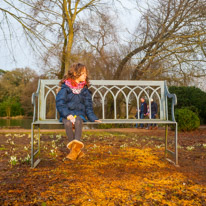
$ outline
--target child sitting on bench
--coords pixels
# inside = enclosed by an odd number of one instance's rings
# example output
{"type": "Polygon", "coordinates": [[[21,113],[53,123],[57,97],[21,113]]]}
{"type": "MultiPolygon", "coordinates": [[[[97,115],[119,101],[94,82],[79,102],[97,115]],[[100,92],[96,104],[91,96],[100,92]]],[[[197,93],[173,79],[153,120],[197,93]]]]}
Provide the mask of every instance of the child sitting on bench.
{"type": "Polygon", "coordinates": [[[70,153],[65,157],[69,159],[75,160],[84,156],[84,153],[80,150],[85,146],[81,141],[82,131],[82,127],[83,121],[87,121],[86,116],[90,122],[101,122],[96,116],[93,111],[92,98],[91,93],[88,88],[89,86],[89,81],[86,66],[80,63],[72,65],[68,72],[60,82],[61,88],[56,97],[56,107],[60,115],[60,121],[62,121],[64,125],[69,142],[67,145],[67,148],[70,149],[70,153]],[[73,128],[75,128],[75,132],[73,134],[73,128]]]}

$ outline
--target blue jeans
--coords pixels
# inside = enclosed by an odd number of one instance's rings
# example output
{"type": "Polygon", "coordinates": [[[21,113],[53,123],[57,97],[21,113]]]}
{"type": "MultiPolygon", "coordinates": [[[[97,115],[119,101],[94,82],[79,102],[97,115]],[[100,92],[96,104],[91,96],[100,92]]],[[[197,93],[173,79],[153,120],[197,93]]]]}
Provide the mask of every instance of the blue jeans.
{"type": "MultiPolygon", "coordinates": [[[[151,114],[151,119],[156,119],[156,114],[154,113],[151,114]]],[[[150,124],[147,126],[154,126],[152,125],[156,126],[156,124],[150,124]]]]}
{"type": "MultiPolygon", "coordinates": [[[[140,119],[144,119],[144,113],[140,113],[140,119]]],[[[142,124],[140,124],[140,127],[143,128],[145,126],[142,124]]],[[[137,123],[135,127],[138,128],[138,124],[137,123]]]]}

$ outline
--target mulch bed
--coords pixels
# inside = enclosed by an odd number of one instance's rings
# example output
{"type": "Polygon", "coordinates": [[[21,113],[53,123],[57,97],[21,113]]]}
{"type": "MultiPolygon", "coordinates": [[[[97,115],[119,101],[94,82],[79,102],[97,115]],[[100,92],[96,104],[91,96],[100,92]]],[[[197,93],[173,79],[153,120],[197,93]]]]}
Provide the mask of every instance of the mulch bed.
{"type": "MultiPolygon", "coordinates": [[[[179,168],[164,160],[164,129],[151,130],[128,128],[120,129],[96,130],[85,130],[83,133],[83,141],[85,145],[84,151],[86,155],[84,158],[74,161],[70,161],[65,158],[68,153],[67,144],[67,139],[63,130],[47,131],[43,131],[41,138],[41,146],[42,150],[41,155],[42,160],[36,169],[30,169],[30,131],[17,129],[15,130],[0,130],[0,205],[41,205],[110,205],[200,205],[206,205],[206,127],[192,132],[179,132],[178,138],[179,148],[179,168]]],[[[169,145],[173,150],[174,142],[174,132],[169,130],[169,145]]]]}

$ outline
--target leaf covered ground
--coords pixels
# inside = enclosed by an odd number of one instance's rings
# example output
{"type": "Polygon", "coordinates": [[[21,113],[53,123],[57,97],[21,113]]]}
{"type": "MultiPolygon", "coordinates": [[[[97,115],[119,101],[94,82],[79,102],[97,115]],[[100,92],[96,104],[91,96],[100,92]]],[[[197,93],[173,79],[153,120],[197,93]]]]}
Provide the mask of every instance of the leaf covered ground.
{"type": "MultiPolygon", "coordinates": [[[[117,129],[113,130],[84,131],[83,135],[85,157],[75,161],[71,161],[64,159],[68,152],[66,145],[68,143],[64,132],[56,131],[44,132],[41,136],[42,160],[36,169],[30,169],[30,136],[29,132],[6,132],[0,129],[0,205],[5,206],[14,205],[29,206],[64,205],[73,206],[84,205],[88,206],[97,205],[103,206],[107,205],[111,206],[126,205],[162,205],[167,206],[186,205],[206,205],[206,129],[200,129],[194,132],[179,133],[179,168],[164,160],[164,130],[158,129],[159,130],[117,129]]],[[[173,132],[169,130],[169,144],[173,147],[173,132]]]]}

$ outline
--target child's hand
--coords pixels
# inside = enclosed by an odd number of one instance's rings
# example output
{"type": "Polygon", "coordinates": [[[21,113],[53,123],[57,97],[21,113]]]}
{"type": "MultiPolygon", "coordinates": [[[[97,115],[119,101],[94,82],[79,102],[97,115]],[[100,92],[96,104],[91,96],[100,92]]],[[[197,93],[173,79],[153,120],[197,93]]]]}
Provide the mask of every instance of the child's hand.
{"type": "Polygon", "coordinates": [[[67,115],[67,120],[72,120],[74,118],[73,115],[69,115],[68,117],[67,115]]]}
{"type": "Polygon", "coordinates": [[[95,122],[101,123],[103,121],[99,120],[95,120],[95,122]]]}
{"type": "Polygon", "coordinates": [[[75,122],[76,115],[72,116],[74,115],[69,115],[67,118],[68,121],[69,119],[72,123],[73,125],[75,122]]]}

